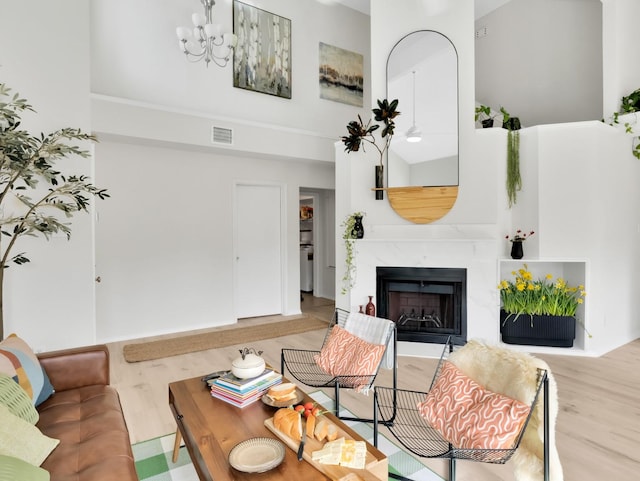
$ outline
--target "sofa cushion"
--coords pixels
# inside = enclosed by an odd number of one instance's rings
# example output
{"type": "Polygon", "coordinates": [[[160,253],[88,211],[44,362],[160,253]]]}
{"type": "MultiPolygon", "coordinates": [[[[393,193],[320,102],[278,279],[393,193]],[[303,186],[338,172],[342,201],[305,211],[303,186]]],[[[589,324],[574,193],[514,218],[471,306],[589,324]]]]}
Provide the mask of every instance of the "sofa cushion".
{"type": "Polygon", "coordinates": [[[101,481],[137,479],[128,432],[117,393],[114,388],[104,385],[94,385],[58,392],[38,407],[40,419],[37,425],[45,434],[60,439],[60,445],[41,466],[50,472],[52,481],[101,481]]]}
{"type": "Polygon", "coordinates": [[[42,367],[33,351],[26,342],[13,333],[0,343],[0,372],[7,374],[15,380],[29,395],[36,406],[49,397],[54,391],[52,386],[46,373],[42,367]]]}
{"type": "Polygon", "coordinates": [[[6,406],[0,403],[0,454],[18,458],[35,466],[39,466],[56,447],[60,441],[53,439],[43,434],[34,426],[28,422],[12,414],[6,406]]]}
{"type": "Polygon", "coordinates": [[[18,458],[2,455],[0,455],[0,481],[50,481],[50,476],[48,472],[40,467],[34,466],[18,458]]]}
{"type": "Polygon", "coordinates": [[[0,403],[6,406],[11,413],[32,424],[36,424],[38,420],[39,416],[37,411],[32,403],[31,399],[21,386],[6,374],[0,372],[0,403]]]}

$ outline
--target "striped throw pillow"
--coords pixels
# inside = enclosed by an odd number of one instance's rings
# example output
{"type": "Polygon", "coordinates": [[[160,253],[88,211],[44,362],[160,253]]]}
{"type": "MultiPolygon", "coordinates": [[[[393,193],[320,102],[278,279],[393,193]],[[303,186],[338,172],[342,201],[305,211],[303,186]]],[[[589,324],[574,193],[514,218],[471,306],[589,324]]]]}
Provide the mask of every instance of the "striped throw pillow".
{"type": "Polygon", "coordinates": [[[418,404],[419,413],[449,442],[456,448],[465,449],[511,449],[529,413],[530,407],[523,403],[500,394],[487,390],[460,371],[452,362],[444,361],[440,374],[424,401],[418,404]]]}
{"type": "Polygon", "coordinates": [[[326,372],[335,376],[349,376],[341,380],[342,385],[360,390],[368,384],[372,376],[376,373],[385,350],[386,345],[378,345],[367,342],[336,325],[332,329],[329,338],[316,358],[316,363],[326,372]]]}

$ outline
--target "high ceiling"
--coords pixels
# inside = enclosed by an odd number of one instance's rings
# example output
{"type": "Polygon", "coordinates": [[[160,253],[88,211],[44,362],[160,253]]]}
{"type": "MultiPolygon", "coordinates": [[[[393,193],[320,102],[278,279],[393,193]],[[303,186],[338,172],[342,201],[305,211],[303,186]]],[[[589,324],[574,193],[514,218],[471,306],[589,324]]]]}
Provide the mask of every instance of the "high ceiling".
{"type": "MultiPolygon", "coordinates": [[[[511,0],[474,0],[475,10],[475,19],[479,18],[498,8],[511,0]]],[[[348,7],[366,14],[370,14],[370,0],[334,0],[343,4],[348,7]]],[[[327,3],[333,0],[318,0],[327,3]]],[[[434,0],[437,1],[441,0],[434,0]]]]}

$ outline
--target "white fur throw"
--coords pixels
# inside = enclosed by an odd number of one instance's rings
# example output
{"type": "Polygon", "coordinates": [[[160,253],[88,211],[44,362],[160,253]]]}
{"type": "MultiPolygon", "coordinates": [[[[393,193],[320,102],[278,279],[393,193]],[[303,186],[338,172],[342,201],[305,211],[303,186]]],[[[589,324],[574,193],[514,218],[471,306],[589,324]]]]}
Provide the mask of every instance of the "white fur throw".
{"type": "MultiPolygon", "coordinates": [[[[545,369],[548,373],[550,430],[549,437],[549,451],[550,481],[563,481],[562,468],[555,444],[555,423],[558,411],[557,386],[547,364],[543,361],[528,354],[497,346],[493,346],[477,340],[471,340],[467,344],[450,355],[449,360],[468,376],[489,390],[531,404],[537,383],[537,368],[545,369]]],[[[544,429],[543,422],[544,418],[543,391],[541,393],[519,447],[513,457],[515,480],[520,481],[544,481],[543,449],[544,429]]]]}

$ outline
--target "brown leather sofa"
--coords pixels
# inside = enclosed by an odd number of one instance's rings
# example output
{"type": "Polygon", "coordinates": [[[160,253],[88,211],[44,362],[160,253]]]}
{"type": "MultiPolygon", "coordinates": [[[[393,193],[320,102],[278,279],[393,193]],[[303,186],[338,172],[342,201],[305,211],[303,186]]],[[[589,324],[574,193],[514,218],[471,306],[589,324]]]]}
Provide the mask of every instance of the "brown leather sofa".
{"type": "Polygon", "coordinates": [[[100,345],[38,354],[38,358],[48,375],[55,390],[54,394],[38,407],[40,418],[36,426],[46,435],[61,440],[59,444],[41,466],[50,473],[51,481],[138,481],[128,431],[116,389],[110,386],[109,353],[106,346],[100,345]]]}

